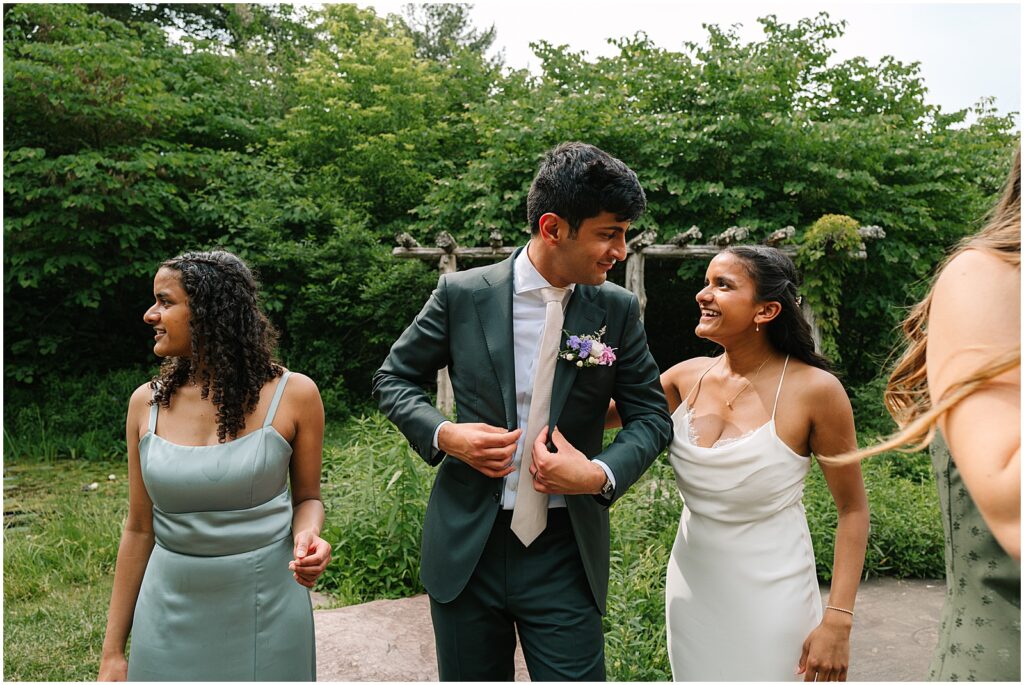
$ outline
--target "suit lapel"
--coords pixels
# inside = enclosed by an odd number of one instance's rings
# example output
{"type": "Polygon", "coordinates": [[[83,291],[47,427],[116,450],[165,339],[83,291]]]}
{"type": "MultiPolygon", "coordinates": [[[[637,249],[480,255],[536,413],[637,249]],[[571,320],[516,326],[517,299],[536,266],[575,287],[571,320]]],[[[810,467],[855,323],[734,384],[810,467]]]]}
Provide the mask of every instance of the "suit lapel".
{"type": "MultiPolygon", "coordinates": [[[[566,311],[563,327],[570,335],[595,334],[604,324],[605,312],[592,301],[597,291],[596,287],[577,284],[566,311]]],[[[554,426],[560,416],[570,390],[580,369],[573,363],[563,360],[558,360],[553,381],[549,425],[554,426]]],[[[559,349],[564,347],[564,333],[559,349]]]]}
{"type": "Polygon", "coordinates": [[[496,265],[483,276],[489,286],[474,291],[473,296],[489,356],[496,375],[500,391],[504,402],[506,425],[511,431],[517,425],[514,347],[512,301],[513,290],[512,265],[518,250],[510,258],[496,265]]]}

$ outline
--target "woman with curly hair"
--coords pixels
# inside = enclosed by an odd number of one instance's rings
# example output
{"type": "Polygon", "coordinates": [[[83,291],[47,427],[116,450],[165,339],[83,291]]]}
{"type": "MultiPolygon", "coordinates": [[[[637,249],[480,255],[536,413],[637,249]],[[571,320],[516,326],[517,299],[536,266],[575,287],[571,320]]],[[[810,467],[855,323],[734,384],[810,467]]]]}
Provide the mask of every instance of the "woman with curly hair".
{"type": "Polygon", "coordinates": [[[319,489],[325,413],[317,387],[308,377],[285,370],[272,359],[277,334],[259,307],[257,283],[247,265],[227,251],[184,254],[162,263],[154,279],[154,303],[143,317],[155,330],[154,352],[165,360],[156,379],[139,387],[130,398],[126,427],[130,494],[129,511],[119,548],[99,676],[100,680],[315,680],[314,626],[308,590],[330,561],[331,546],[318,535],[325,517],[319,489]],[[130,658],[124,657],[129,631],[132,637],[130,658]]]}
{"type": "Polygon", "coordinates": [[[1021,176],[1019,147],[1003,194],[980,232],[965,239],[943,264],[928,295],[912,309],[903,326],[909,345],[891,373],[884,400],[901,431],[876,446],[833,460],[842,464],[908,445],[907,451],[916,451],[930,445],[944,527],[947,590],[938,643],[930,667],[929,680],[1020,681],[1020,508],[1021,486],[1020,449],[1021,432],[1020,325],[1021,176]]]}

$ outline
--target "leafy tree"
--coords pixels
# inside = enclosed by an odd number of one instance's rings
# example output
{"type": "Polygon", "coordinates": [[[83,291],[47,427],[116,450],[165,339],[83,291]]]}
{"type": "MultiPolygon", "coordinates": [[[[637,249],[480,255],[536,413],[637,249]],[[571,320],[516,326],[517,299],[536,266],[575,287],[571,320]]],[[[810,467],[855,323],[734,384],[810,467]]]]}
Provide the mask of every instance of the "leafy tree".
{"type": "MultiPolygon", "coordinates": [[[[734,30],[709,26],[706,43],[688,43],[680,53],[659,48],[641,34],[615,42],[619,54],[591,61],[565,48],[542,43],[533,46],[543,68],[540,79],[519,81],[519,97],[493,97],[469,106],[475,128],[489,144],[482,154],[435,185],[417,210],[416,230],[423,236],[443,225],[465,244],[483,243],[492,227],[525,238],[525,194],[539,155],[552,144],[572,138],[591,142],[624,159],[639,174],[650,204],[641,226],[657,229],[662,240],[694,224],[710,235],[735,224],[752,228],[754,240],[788,224],[803,230],[824,214],[843,214],[885,228],[888,238],[869,247],[870,260],[850,266],[850,278],[860,286],[839,292],[839,349],[849,378],[858,383],[873,377],[888,351],[902,306],[921,294],[913,284],[926,276],[951,244],[973,228],[1006,172],[1016,140],[1013,115],[998,117],[983,100],[975,109],[979,123],[964,127],[966,111],[948,114],[924,102],[925,89],[917,66],[886,58],[875,66],[860,57],[830,65],[830,42],[842,35],[843,25],[822,14],[788,26],[770,16],[760,20],[765,38],[744,44],[734,30]]],[[[649,337],[679,341],[670,359],[697,353],[699,343],[682,340],[678,333],[679,310],[677,296],[661,314],[647,318],[649,337]]],[[[672,289],[695,292],[703,264],[685,263],[671,281],[647,281],[655,310],[657,294],[672,289]]]]}
{"type": "MultiPolygon", "coordinates": [[[[486,55],[495,34],[472,27],[466,5],[430,5],[387,17],[347,4],[297,11],[285,5],[139,5],[9,5],[4,12],[6,378],[23,381],[76,368],[83,354],[94,368],[113,368],[147,360],[140,318],[156,263],[183,250],[223,246],[238,251],[263,273],[266,305],[282,330],[282,356],[317,378],[333,406],[365,398],[370,375],[398,331],[411,319],[435,278],[430,267],[390,259],[392,234],[408,230],[427,243],[443,228],[464,244],[484,244],[495,227],[509,243],[526,241],[526,193],[541,153],[565,139],[590,141],[627,161],[638,173],[650,200],[641,226],[657,230],[662,240],[696,223],[709,235],[735,224],[751,227],[754,240],[788,224],[804,232],[824,214],[840,214],[885,228],[888,238],[870,245],[868,261],[843,263],[841,278],[809,276],[808,293],[821,291],[848,379],[859,384],[875,375],[891,344],[899,307],[919,296],[923,280],[954,240],[974,229],[1005,176],[1016,139],[1015,116],[999,116],[987,99],[969,111],[947,113],[928,105],[917,64],[831,59],[844,26],[822,14],[789,25],[765,16],[762,39],[744,44],[733,29],[708,26],[706,39],[667,51],[640,34],[613,41],[618,54],[591,60],[562,46],[537,43],[541,74],[506,69],[486,55]]],[[[708,350],[687,334],[687,295],[697,289],[704,264],[648,263],[648,337],[662,365],[708,350]]],[[[820,244],[821,263],[834,261],[835,245],[820,244]]]]}
{"type": "Polygon", "coordinates": [[[100,13],[127,25],[153,25],[172,30],[193,38],[213,41],[232,49],[244,49],[256,41],[266,42],[278,49],[284,49],[297,38],[308,37],[312,33],[310,27],[291,19],[296,12],[294,6],[278,4],[232,3],[96,3],[84,6],[88,11],[100,13]]]}
{"type": "Polygon", "coordinates": [[[241,95],[254,90],[246,73],[230,68],[231,59],[201,41],[186,47],[170,43],[163,29],[149,24],[127,25],[77,5],[17,5],[6,11],[4,51],[5,123],[4,154],[5,250],[4,289],[9,302],[17,304],[6,311],[7,375],[26,382],[43,372],[63,371],[82,363],[76,358],[85,353],[92,364],[115,366],[136,361],[141,353],[131,335],[110,334],[144,330],[139,314],[155,264],[183,249],[215,240],[216,233],[193,218],[191,204],[194,193],[236,159],[235,153],[258,143],[266,128],[266,110],[259,107],[260,99],[241,95]]]}
{"type": "Polygon", "coordinates": [[[496,31],[493,24],[485,30],[479,31],[471,25],[470,15],[473,5],[457,3],[426,3],[422,4],[408,4],[403,7],[418,57],[429,60],[442,62],[454,58],[459,52],[468,51],[483,57],[493,44],[496,37],[496,31]]]}

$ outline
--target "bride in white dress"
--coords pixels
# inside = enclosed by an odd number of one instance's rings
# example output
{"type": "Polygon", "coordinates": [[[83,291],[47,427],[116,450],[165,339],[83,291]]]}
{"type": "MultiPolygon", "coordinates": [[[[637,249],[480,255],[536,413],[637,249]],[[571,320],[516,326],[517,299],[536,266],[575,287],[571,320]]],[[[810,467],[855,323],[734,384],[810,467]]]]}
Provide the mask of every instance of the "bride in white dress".
{"type": "MultiPolygon", "coordinates": [[[[815,353],[809,327],[800,313],[796,291],[798,276],[791,260],[775,248],[746,246],[728,248],[710,261],[704,287],[695,297],[702,313],[695,333],[724,347],[721,357],[687,359],[661,375],[675,430],[668,454],[685,505],[666,574],[666,611],[668,646],[674,681],[778,681],[795,679],[845,681],[849,660],[849,637],[868,533],[868,506],[859,466],[821,467],[839,512],[831,590],[827,608],[821,606],[812,547],[801,497],[812,454],[833,455],[856,449],[852,411],[846,393],[824,359],[815,353]]],[[[614,408],[608,422],[614,425],[614,408]]]]}

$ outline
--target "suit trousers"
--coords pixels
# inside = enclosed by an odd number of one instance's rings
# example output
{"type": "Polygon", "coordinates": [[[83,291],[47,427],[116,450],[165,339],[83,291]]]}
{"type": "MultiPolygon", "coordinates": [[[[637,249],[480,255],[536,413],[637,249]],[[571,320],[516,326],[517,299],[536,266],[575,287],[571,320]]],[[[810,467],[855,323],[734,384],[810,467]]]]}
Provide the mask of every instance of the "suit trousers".
{"type": "Polygon", "coordinates": [[[547,528],[526,548],[510,529],[512,511],[500,511],[476,568],[464,590],[451,603],[430,602],[441,681],[512,681],[514,677],[514,654],[517,628],[532,681],[605,681],[604,644],[601,616],[587,580],[566,508],[549,509],[547,528]]]}

